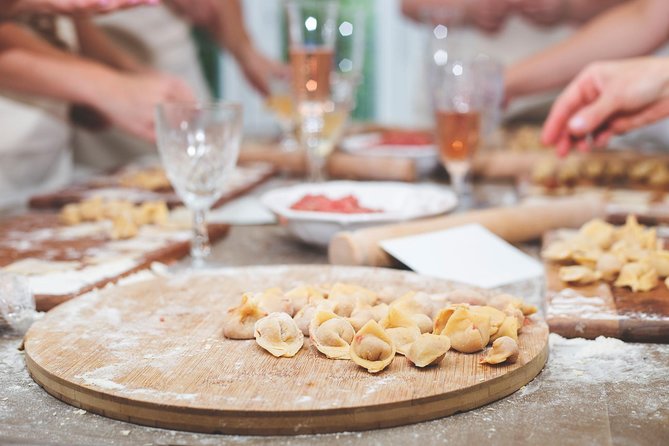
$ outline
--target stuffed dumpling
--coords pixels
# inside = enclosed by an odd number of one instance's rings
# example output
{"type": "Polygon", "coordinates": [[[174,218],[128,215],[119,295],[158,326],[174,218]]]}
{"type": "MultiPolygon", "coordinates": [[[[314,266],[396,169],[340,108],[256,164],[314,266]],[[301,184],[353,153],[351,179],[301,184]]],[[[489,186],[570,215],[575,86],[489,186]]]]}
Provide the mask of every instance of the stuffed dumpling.
{"type": "Polygon", "coordinates": [[[258,345],[276,357],[293,357],[302,347],[304,342],[304,338],[303,334],[289,314],[276,312],[258,320],[255,324],[254,336],[258,345]]]}
{"type": "Polygon", "coordinates": [[[446,336],[424,333],[414,341],[408,350],[406,356],[416,367],[425,367],[431,365],[437,364],[443,360],[446,353],[451,347],[450,339],[446,336]]]}
{"type": "Polygon", "coordinates": [[[254,296],[257,300],[260,307],[268,313],[280,312],[287,313],[292,316],[295,312],[290,298],[286,297],[283,291],[279,288],[271,288],[254,296]]]}
{"type": "Polygon", "coordinates": [[[350,347],[350,354],[351,360],[371,373],[375,373],[381,371],[391,363],[395,356],[396,350],[393,341],[381,326],[375,320],[369,320],[355,335],[350,347]]]}
{"type": "Polygon", "coordinates": [[[519,349],[516,341],[510,337],[504,336],[497,339],[493,342],[492,347],[484,357],[480,361],[481,363],[498,364],[505,362],[514,363],[517,361],[519,354],[519,349]]]}
{"type": "Polygon", "coordinates": [[[316,304],[325,299],[324,291],[317,287],[308,285],[301,285],[303,286],[296,287],[285,293],[284,297],[291,301],[293,309],[296,313],[307,305],[316,304]]]}
{"type": "Polygon", "coordinates": [[[350,345],[355,335],[355,331],[351,324],[346,320],[329,311],[322,311],[317,311],[310,326],[310,337],[315,347],[328,358],[335,359],[350,359],[350,345]]]}
{"type": "Polygon", "coordinates": [[[261,309],[255,300],[251,299],[248,294],[243,294],[240,305],[229,309],[226,316],[223,326],[223,333],[225,337],[232,339],[253,339],[255,323],[260,319],[267,316],[267,312],[261,309]]]}
{"type": "Polygon", "coordinates": [[[385,331],[392,340],[395,346],[397,353],[405,355],[409,347],[421,334],[421,330],[411,317],[399,310],[398,308],[391,306],[386,317],[381,320],[379,324],[385,331]]]}
{"type": "Polygon", "coordinates": [[[463,353],[472,353],[483,350],[489,342],[490,336],[490,316],[474,312],[468,306],[457,306],[445,310],[449,313],[443,328],[440,332],[435,331],[434,334],[444,335],[448,336],[451,341],[452,348],[463,353]]]}

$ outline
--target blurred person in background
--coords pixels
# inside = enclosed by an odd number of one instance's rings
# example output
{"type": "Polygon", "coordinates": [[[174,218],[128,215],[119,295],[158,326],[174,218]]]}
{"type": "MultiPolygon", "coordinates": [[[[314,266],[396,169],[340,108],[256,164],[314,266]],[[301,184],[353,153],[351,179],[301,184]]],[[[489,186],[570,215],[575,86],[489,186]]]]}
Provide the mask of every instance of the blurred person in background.
{"type": "Polygon", "coordinates": [[[142,5],[153,5],[158,4],[161,0],[50,0],[0,0],[0,18],[10,18],[21,14],[28,13],[63,14],[91,14],[106,13],[120,9],[142,5]]]}
{"type": "Polygon", "coordinates": [[[72,179],[71,120],[88,125],[113,125],[126,132],[149,141],[154,141],[154,104],[171,100],[193,100],[193,94],[183,82],[174,77],[153,72],[116,49],[84,19],[78,19],[75,26],[71,21],[47,16],[27,16],[19,22],[0,22],[0,133],[4,136],[0,141],[0,206],[15,206],[33,194],[65,185],[72,179]],[[87,58],[68,50],[75,47],[78,34],[85,41],[80,48],[82,54],[97,53],[97,59],[87,58]]]}
{"type": "Polygon", "coordinates": [[[563,87],[571,80],[589,63],[595,61],[630,57],[649,54],[657,49],[669,39],[669,2],[665,0],[631,0],[606,11],[583,26],[569,38],[510,67],[506,74],[506,97],[511,99],[533,93],[563,87]]]}
{"type": "Polygon", "coordinates": [[[486,32],[496,32],[501,30],[510,15],[519,15],[540,26],[551,26],[563,23],[578,24],[585,22],[607,8],[623,2],[626,0],[402,0],[402,10],[405,15],[415,20],[424,21],[429,20],[430,12],[437,8],[451,8],[454,12],[452,19],[468,25],[472,25],[486,32]]]}
{"type": "MultiPolygon", "coordinates": [[[[230,52],[247,80],[259,94],[268,94],[269,80],[274,75],[288,73],[285,66],[267,57],[253,44],[245,26],[242,7],[240,0],[168,0],[158,7],[136,8],[98,18],[95,23],[100,25],[115,42],[157,70],[180,77],[190,86],[199,100],[210,101],[213,95],[208,87],[198,56],[198,50],[192,36],[192,25],[206,32],[217,46],[230,52]]],[[[132,138],[115,131],[93,132],[79,129],[75,136],[75,152],[77,160],[89,166],[105,169],[113,168],[132,159],[138,159],[155,151],[154,147],[136,138],[132,138]]]]}

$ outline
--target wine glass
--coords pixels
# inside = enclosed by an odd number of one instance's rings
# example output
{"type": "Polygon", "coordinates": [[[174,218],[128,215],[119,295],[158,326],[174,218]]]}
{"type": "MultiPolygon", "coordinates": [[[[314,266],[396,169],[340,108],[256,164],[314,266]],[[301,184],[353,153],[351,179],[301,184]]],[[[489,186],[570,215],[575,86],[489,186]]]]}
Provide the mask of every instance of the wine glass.
{"type": "Polygon", "coordinates": [[[175,190],[183,202],[193,212],[193,234],[191,246],[192,266],[196,268],[203,267],[210,252],[210,247],[206,219],[206,213],[225,191],[226,183],[236,164],[240,145],[242,121],[242,105],[231,103],[166,103],[157,106],[156,115],[157,139],[160,156],[168,177],[175,190]]]}
{"type": "Polygon", "coordinates": [[[481,83],[481,78],[477,73],[477,66],[472,62],[459,59],[445,61],[443,64],[434,64],[432,71],[432,89],[434,104],[436,135],[440,158],[450,176],[452,185],[459,198],[463,198],[466,192],[466,180],[471,164],[471,160],[478,148],[480,142],[483,123],[483,97],[481,83]]]}
{"type": "Polygon", "coordinates": [[[362,9],[354,7],[341,7],[334,1],[290,0],[286,2],[291,46],[290,54],[293,71],[293,94],[298,107],[300,141],[306,149],[309,181],[324,181],[327,159],[343,132],[351,111],[355,106],[355,93],[360,82],[364,57],[365,16],[362,9]]]}
{"type": "Polygon", "coordinates": [[[336,20],[339,5],[337,1],[329,0],[316,1],[312,0],[288,0],[285,4],[288,22],[290,46],[289,52],[293,79],[293,97],[298,111],[300,140],[306,149],[308,173],[310,180],[319,181],[325,168],[324,148],[322,144],[322,133],[324,129],[326,112],[335,109],[330,100],[331,75],[336,35],[336,20]]]}
{"type": "Polygon", "coordinates": [[[297,151],[300,147],[295,134],[297,122],[296,116],[295,105],[291,92],[291,81],[289,77],[280,76],[276,76],[270,79],[269,85],[270,93],[265,102],[266,107],[273,112],[281,130],[281,139],[279,145],[280,149],[284,152],[292,152],[297,151]]]}

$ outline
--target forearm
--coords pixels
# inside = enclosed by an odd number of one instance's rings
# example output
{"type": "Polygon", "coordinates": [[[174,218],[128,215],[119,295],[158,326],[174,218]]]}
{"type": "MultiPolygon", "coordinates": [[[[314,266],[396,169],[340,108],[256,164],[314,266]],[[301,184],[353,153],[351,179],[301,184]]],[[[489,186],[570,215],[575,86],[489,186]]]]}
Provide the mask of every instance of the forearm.
{"type": "Polygon", "coordinates": [[[247,51],[253,47],[250,37],[244,24],[244,20],[242,8],[239,0],[215,0],[216,4],[217,17],[210,23],[208,30],[221,46],[225,48],[238,60],[242,59],[247,51]]]}
{"type": "Polygon", "coordinates": [[[581,23],[589,20],[606,10],[621,3],[627,2],[631,0],[564,0],[566,5],[566,14],[569,21],[581,23]]]}
{"type": "Polygon", "coordinates": [[[98,64],[58,50],[45,44],[38,38],[18,26],[11,24],[0,25],[0,88],[8,90],[48,97],[54,99],[91,105],[95,102],[96,94],[94,82],[100,83],[114,76],[113,72],[98,64]]]}
{"type": "Polygon", "coordinates": [[[148,68],[133,57],[114,44],[106,34],[96,25],[88,19],[78,19],[76,22],[76,28],[81,54],[85,56],[122,71],[138,73],[147,71],[148,68]]]}
{"type": "Polygon", "coordinates": [[[669,3],[664,0],[643,0],[628,2],[612,9],[584,27],[567,40],[551,48],[511,66],[506,72],[506,87],[507,97],[511,98],[553,89],[565,85],[590,62],[596,60],[615,59],[646,54],[655,49],[666,40],[669,27],[669,3]]]}

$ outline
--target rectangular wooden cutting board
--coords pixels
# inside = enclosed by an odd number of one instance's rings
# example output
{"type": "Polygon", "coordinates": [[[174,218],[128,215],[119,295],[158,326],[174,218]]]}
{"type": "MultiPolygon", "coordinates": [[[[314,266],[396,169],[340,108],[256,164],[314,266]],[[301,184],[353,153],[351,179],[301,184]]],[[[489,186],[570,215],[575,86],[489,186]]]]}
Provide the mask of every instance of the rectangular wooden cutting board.
{"type": "MultiPolygon", "coordinates": [[[[29,202],[30,207],[36,209],[56,209],[70,203],[80,202],[96,196],[101,196],[107,199],[119,199],[139,203],[150,201],[163,201],[171,208],[183,205],[181,201],[171,186],[159,188],[153,190],[124,184],[123,177],[144,171],[156,170],[156,166],[141,167],[137,166],[129,166],[110,176],[97,177],[84,183],[72,185],[58,191],[32,197],[29,202]]],[[[276,174],[276,169],[269,163],[250,163],[236,167],[223,194],[213,207],[218,207],[242,195],[263,183],[276,174]]]]}
{"type": "MultiPolygon", "coordinates": [[[[109,221],[98,222],[69,226],[60,226],[57,213],[33,212],[0,221],[0,271],[26,275],[35,297],[38,311],[46,311],[63,302],[94,289],[103,287],[133,273],[150,267],[153,262],[172,263],[188,255],[190,247],[190,229],[171,229],[154,226],[143,226],[136,237],[124,240],[112,240],[109,236],[109,221]]],[[[229,226],[221,224],[210,224],[209,230],[210,240],[214,241],[226,236],[229,226]]]]}
{"type": "MultiPolygon", "coordinates": [[[[544,262],[546,274],[546,319],[551,331],[569,338],[579,337],[593,339],[599,336],[615,337],[627,341],[669,343],[669,290],[662,281],[655,289],[647,292],[633,292],[628,288],[614,287],[610,282],[600,281],[593,284],[581,286],[573,286],[561,281],[558,274],[560,265],[553,262],[544,262]]],[[[544,236],[544,247],[558,236],[554,231],[544,236]]]]}

